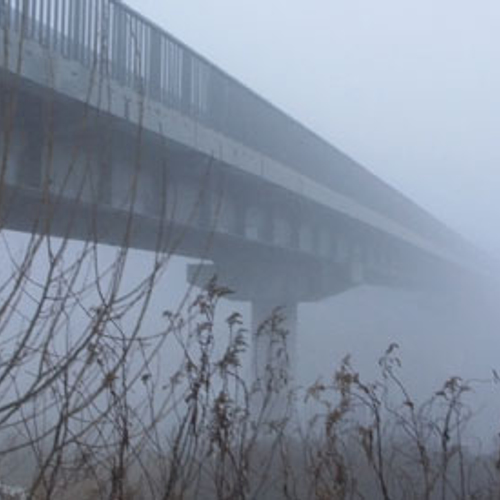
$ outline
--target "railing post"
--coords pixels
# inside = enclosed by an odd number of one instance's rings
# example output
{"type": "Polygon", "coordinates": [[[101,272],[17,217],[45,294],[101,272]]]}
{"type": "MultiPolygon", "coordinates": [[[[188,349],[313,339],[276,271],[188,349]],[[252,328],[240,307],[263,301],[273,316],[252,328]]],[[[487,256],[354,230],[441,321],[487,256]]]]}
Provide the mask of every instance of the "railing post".
{"type": "Polygon", "coordinates": [[[125,31],[126,27],[125,20],[125,13],[119,5],[114,2],[113,17],[112,55],[112,61],[113,75],[119,82],[123,83],[126,75],[126,42],[125,31]]]}
{"type": "Polygon", "coordinates": [[[96,38],[95,45],[96,49],[100,55],[99,61],[101,73],[108,76],[110,71],[112,71],[110,64],[111,53],[110,52],[110,47],[112,47],[111,38],[111,20],[110,16],[111,10],[111,3],[101,0],[99,10],[98,8],[100,30],[97,30],[95,34],[96,38]]]}
{"type": "Polygon", "coordinates": [[[162,40],[160,32],[154,28],[150,28],[150,43],[149,66],[149,83],[148,87],[151,98],[160,99],[161,95],[161,78],[164,62],[162,58],[162,40]]]}
{"type": "Polygon", "coordinates": [[[187,114],[191,114],[191,102],[192,80],[192,56],[186,49],[182,49],[182,74],[181,101],[182,111],[187,114]]]}
{"type": "Polygon", "coordinates": [[[45,8],[45,19],[42,18],[42,23],[45,23],[45,31],[44,35],[45,39],[45,45],[50,48],[52,48],[52,8],[53,8],[52,4],[52,0],[47,0],[47,4],[45,8]]]}
{"type": "Polygon", "coordinates": [[[71,20],[73,27],[72,31],[73,35],[73,39],[72,48],[73,46],[72,55],[76,59],[78,56],[78,49],[80,34],[80,27],[78,19],[79,15],[79,8],[81,0],[72,0],[73,4],[74,4],[72,12],[73,16],[72,20],[71,20]]]}
{"type": "Polygon", "coordinates": [[[6,29],[8,28],[8,19],[7,15],[8,11],[7,9],[8,7],[8,3],[7,5],[8,0],[0,0],[0,27],[6,29]]]}
{"type": "Polygon", "coordinates": [[[209,73],[208,83],[207,110],[208,120],[211,126],[218,130],[223,130],[225,122],[226,106],[226,94],[227,82],[212,68],[209,73]]]}

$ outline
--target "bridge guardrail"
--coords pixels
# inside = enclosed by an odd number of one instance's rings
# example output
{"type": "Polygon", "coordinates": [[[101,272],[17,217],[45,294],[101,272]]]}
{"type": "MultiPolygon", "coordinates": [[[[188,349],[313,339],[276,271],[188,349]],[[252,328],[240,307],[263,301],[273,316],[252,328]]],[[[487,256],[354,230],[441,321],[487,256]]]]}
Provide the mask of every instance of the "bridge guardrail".
{"type": "Polygon", "coordinates": [[[455,234],[402,195],[388,186],[331,145],[227,74],[178,40],[119,0],[0,0],[0,25],[17,31],[68,58],[76,60],[89,67],[95,67],[122,84],[183,113],[253,149],[262,153],[343,194],[354,198],[363,204],[410,228],[420,235],[445,244],[455,240],[455,234]]]}

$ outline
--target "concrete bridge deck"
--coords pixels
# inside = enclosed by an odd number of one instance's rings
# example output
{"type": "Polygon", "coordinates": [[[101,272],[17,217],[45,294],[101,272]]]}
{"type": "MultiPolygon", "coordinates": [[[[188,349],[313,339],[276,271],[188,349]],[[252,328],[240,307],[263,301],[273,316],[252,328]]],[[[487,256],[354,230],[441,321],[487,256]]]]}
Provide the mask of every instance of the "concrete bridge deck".
{"type": "Polygon", "coordinates": [[[482,267],[476,251],[458,235],[360,165],[145,18],[117,0],[0,0],[0,132],[1,184],[0,213],[2,227],[172,252],[211,260],[215,264],[205,268],[205,275],[215,272],[238,291],[236,298],[253,301],[258,319],[270,304],[292,304],[333,295],[363,282],[393,286],[415,286],[459,270],[474,271],[482,267]]]}
{"type": "Polygon", "coordinates": [[[4,74],[16,75],[55,95],[82,103],[101,113],[142,127],[149,132],[247,174],[258,177],[264,184],[271,184],[427,252],[456,261],[461,242],[459,237],[409,200],[374,176],[351,159],[239,83],[146,19],[119,2],[96,0],[52,0],[31,0],[27,2],[4,0],[2,4],[2,70],[4,74]]]}

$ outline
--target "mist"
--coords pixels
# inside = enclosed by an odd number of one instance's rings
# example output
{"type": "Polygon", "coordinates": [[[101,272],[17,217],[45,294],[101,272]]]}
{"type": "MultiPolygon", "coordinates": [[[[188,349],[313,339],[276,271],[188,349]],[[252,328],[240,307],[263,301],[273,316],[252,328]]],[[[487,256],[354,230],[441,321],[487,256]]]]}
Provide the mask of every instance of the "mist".
{"type": "MultiPolygon", "coordinates": [[[[244,3],[227,0],[175,2],[159,6],[154,0],[128,1],[130,5],[144,13],[184,42],[336,146],[476,245],[496,258],[500,256],[500,235],[497,229],[500,212],[500,151],[497,144],[500,127],[500,59],[497,48],[500,44],[500,7],[497,2],[435,1],[404,2],[389,0],[374,3],[363,1],[258,1],[244,3]]],[[[299,379],[305,383],[328,374],[346,353],[352,354],[358,368],[374,376],[378,358],[390,342],[399,342],[409,382],[420,395],[427,394],[448,376],[458,374],[467,377],[488,378],[498,362],[499,340],[498,287],[471,284],[465,289],[442,294],[363,286],[317,304],[303,304],[299,310],[299,379]]],[[[495,410],[480,421],[492,430],[499,421],[495,410]]]]}
{"type": "Polygon", "coordinates": [[[314,0],[203,1],[113,0],[109,3],[81,4],[59,21],[59,11],[21,15],[15,9],[0,11],[4,60],[0,66],[0,223],[0,421],[16,432],[0,444],[0,453],[30,449],[34,481],[20,467],[14,482],[62,500],[72,475],[56,480],[65,460],[90,456],[103,465],[102,496],[124,500],[128,461],[145,472],[150,496],[189,492],[202,455],[216,472],[203,470],[192,499],[214,479],[209,498],[280,499],[273,484],[265,497],[249,476],[266,470],[280,449],[285,489],[297,463],[301,474],[314,468],[298,456],[334,456],[334,491],[351,472],[341,451],[359,438],[360,455],[375,475],[363,487],[380,482],[381,498],[388,499],[382,463],[377,463],[371,446],[384,438],[399,451],[407,438],[422,453],[421,439],[429,433],[429,457],[417,455],[410,473],[422,466],[427,500],[436,483],[446,490],[447,474],[460,476],[469,448],[492,467],[500,424],[500,263],[500,150],[497,143],[500,126],[500,3],[493,1],[314,0]],[[426,469],[440,452],[443,460],[431,489],[426,469]],[[18,29],[19,42],[7,44],[10,23],[18,29]],[[403,434],[391,433],[391,422],[402,423],[403,434]],[[334,395],[326,404],[317,394],[331,390],[334,395]],[[240,460],[226,461],[233,444],[240,460]],[[376,430],[381,417],[395,418],[382,426],[376,430]],[[325,442],[331,455],[317,452],[325,442]]]}
{"type": "Polygon", "coordinates": [[[500,210],[498,194],[500,188],[498,134],[500,123],[500,58],[498,54],[500,11],[497,1],[489,0],[474,4],[464,0],[435,2],[431,0],[411,1],[383,0],[379,2],[314,0],[310,2],[275,0],[244,3],[227,0],[170,2],[159,7],[155,0],[129,0],[129,4],[151,18],[194,49],[313,130],[476,244],[499,256],[500,238],[495,228],[500,210]]]}

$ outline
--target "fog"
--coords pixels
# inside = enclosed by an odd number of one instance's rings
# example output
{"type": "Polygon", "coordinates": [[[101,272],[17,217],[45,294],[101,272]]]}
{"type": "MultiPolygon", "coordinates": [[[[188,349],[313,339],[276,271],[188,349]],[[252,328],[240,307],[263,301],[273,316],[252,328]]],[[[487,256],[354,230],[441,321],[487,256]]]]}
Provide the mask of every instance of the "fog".
{"type": "MultiPolygon", "coordinates": [[[[157,0],[126,0],[129,4],[276,106],[297,119],[493,258],[500,259],[500,234],[497,229],[500,212],[500,150],[497,143],[500,126],[500,30],[500,3],[490,0],[473,3],[463,0],[381,0],[373,3],[366,0],[254,0],[248,3],[231,0],[188,0],[164,3],[157,0]]],[[[396,343],[402,361],[401,380],[418,400],[432,396],[450,375],[475,380],[476,394],[467,397],[476,414],[471,433],[491,446],[491,437],[500,430],[500,393],[491,375],[500,371],[500,310],[498,306],[500,276],[468,277],[453,287],[372,286],[360,282],[337,295],[298,305],[297,354],[293,382],[304,389],[319,379],[329,380],[347,354],[365,381],[380,377],[379,359],[389,345],[396,343]]],[[[192,368],[187,349],[165,325],[170,317],[166,312],[183,305],[183,313],[190,317],[189,302],[183,302],[188,292],[187,265],[199,262],[175,255],[167,260],[165,273],[154,283],[151,302],[147,291],[135,301],[136,285],[160,268],[154,253],[131,248],[121,269],[116,247],[90,244],[88,272],[109,291],[117,282],[120,288],[116,317],[110,313],[112,334],[97,332],[98,342],[90,345],[89,352],[103,339],[110,342],[110,359],[119,358],[114,335],[126,345],[135,320],[145,333],[130,349],[138,356],[130,368],[137,382],[130,398],[144,398],[150,374],[142,381],[143,369],[151,370],[157,387],[174,374],[179,361],[190,377],[192,368]],[[146,317],[141,317],[142,300],[148,304],[146,317]],[[109,279],[106,266],[119,270],[109,279]]],[[[26,273],[20,256],[30,255],[32,242],[29,235],[3,230],[0,245],[3,251],[0,281],[5,282],[4,296],[15,281],[16,270],[27,288],[13,301],[9,343],[16,349],[16,329],[26,328],[44,290],[48,267],[73,269],[85,247],[81,241],[70,241],[59,263],[50,245],[66,247],[57,236],[47,239],[26,273]]],[[[82,290],[82,300],[74,296],[62,270],[50,287],[71,290],[63,300],[56,296],[64,326],[53,327],[55,354],[66,341],[68,353],[77,346],[87,328],[91,331],[106,294],[86,286],[93,281],[85,273],[74,280],[82,290]],[[62,302],[67,300],[73,309],[65,311],[62,302]]],[[[115,162],[125,180],[113,189],[122,196],[127,182],[150,160],[152,167],[144,176],[152,198],[163,190],[154,185],[158,168],[156,143],[151,139],[149,153],[132,161],[135,145],[114,143],[115,162]]],[[[215,336],[232,339],[225,320],[234,310],[239,312],[249,340],[252,334],[252,314],[249,302],[223,300],[215,320],[215,336]]],[[[148,199],[138,189],[139,221],[147,220],[148,199]]],[[[185,180],[180,212],[189,204],[183,198],[196,198],[185,180]]],[[[102,384],[98,377],[116,374],[102,363],[93,383],[102,384]]],[[[183,167],[184,150],[178,149],[173,179],[183,167]]],[[[11,384],[29,385],[33,376],[27,371],[11,384]]],[[[107,199],[103,214],[110,219],[118,212],[107,199]]],[[[227,232],[235,249],[241,249],[240,235],[227,232]]],[[[249,356],[242,367],[247,381],[252,379],[249,356]]],[[[82,146],[84,160],[100,165],[82,146]]],[[[256,231],[248,256],[262,239],[256,231]]],[[[206,229],[194,226],[193,242],[206,229]]],[[[44,356],[41,339],[34,335],[36,346],[44,356]]],[[[192,223],[177,220],[174,213],[172,226],[192,223]]],[[[189,406],[189,398],[179,398],[181,407],[189,406]]],[[[202,207],[212,211],[212,198],[202,207]]],[[[350,262],[341,261],[350,274],[350,262]]]]}
{"type": "MultiPolygon", "coordinates": [[[[500,125],[500,58],[497,50],[500,45],[500,5],[492,0],[473,3],[460,0],[383,1],[269,1],[235,2],[230,0],[166,2],[161,5],[155,0],[128,0],[130,4],[235,77],[331,142],[478,246],[500,257],[500,234],[497,230],[500,207],[500,182],[498,136],[500,125]]],[[[472,286],[458,297],[370,287],[362,287],[316,304],[301,305],[299,312],[299,369],[302,381],[311,381],[316,375],[328,373],[344,353],[352,353],[357,365],[374,375],[378,357],[392,340],[400,344],[409,382],[426,394],[448,375],[459,373],[471,377],[488,377],[497,360],[499,316],[495,309],[496,291],[489,293],[472,286]]]]}
{"type": "Polygon", "coordinates": [[[500,205],[498,194],[500,188],[498,134],[500,127],[500,57],[498,53],[500,42],[500,5],[493,0],[472,3],[466,0],[370,1],[283,0],[236,2],[229,0],[165,2],[154,0],[127,0],[130,4],[235,77],[305,124],[475,243],[494,253],[500,253],[500,236],[496,230],[500,205]]]}

